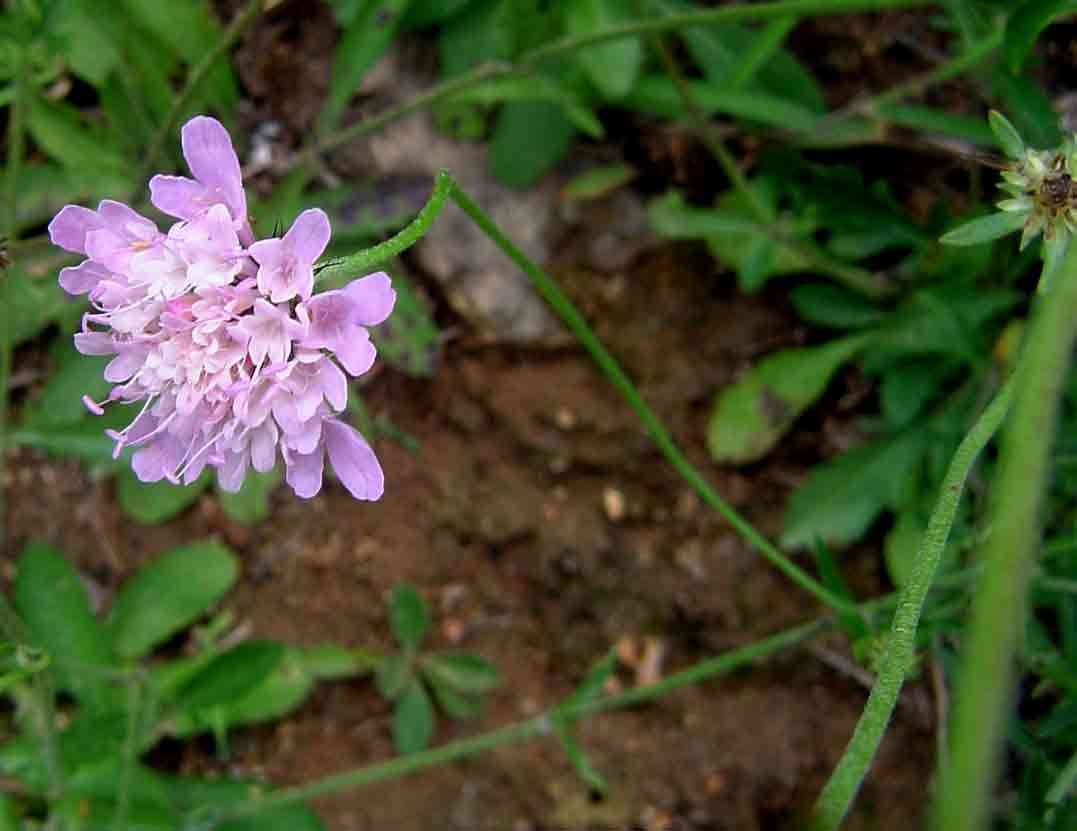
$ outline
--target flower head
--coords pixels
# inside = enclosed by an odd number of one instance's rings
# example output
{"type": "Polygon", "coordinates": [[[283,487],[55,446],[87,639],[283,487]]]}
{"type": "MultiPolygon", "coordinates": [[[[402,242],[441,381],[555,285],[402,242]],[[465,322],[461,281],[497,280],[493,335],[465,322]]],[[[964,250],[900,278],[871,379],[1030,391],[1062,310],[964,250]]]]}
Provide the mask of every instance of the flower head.
{"type": "Polygon", "coordinates": [[[183,151],[194,178],[155,175],[150,184],[153,205],[179,220],[165,232],[124,204],[106,200],[94,210],[68,204],[48,226],[53,243],[87,259],[60,272],[60,284],[69,294],[86,295],[91,305],[74,345],[85,355],[111,355],[104,377],[114,385],[104,402],[83,401],[97,415],[111,402],[140,403],[140,412],[124,430],[109,431],[117,455],[126,447],[133,448],[132,468],[140,480],[191,483],[209,466],[215,469],[222,489],[238,490],[248,469],[266,472],[281,460],[294,493],[307,499],[320,491],[326,457],[346,489],[357,499],[379,499],[385,477],[372,450],[359,433],[339,418],[347,403],[347,373],[355,377],[371,369],[376,353],[367,328],[386,319],[396,299],[387,274],[379,273],[353,281],[341,289],[313,295],[313,266],[330,240],[329,220],[321,210],[305,210],[283,237],[255,241],[248,219],[238,160],[227,133],[217,120],[199,115],[182,128],[183,151]]]}

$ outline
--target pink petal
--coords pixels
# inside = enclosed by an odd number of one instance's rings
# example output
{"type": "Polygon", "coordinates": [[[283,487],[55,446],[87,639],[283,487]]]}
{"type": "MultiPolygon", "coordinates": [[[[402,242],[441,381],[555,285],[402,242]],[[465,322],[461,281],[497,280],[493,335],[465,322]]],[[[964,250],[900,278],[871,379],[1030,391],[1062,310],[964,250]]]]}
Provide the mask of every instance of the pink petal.
{"type": "Polygon", "coordinates": [[[307,265],[313,264],[323,253],[330,239],[331,229],[329,219],[323,210],[315,208],[303,211],[296,219],[283,238],[284,245],[290,250],[298,261],[307,265]]]}
{"type": "Polygon", "coordinates": [[[314,452],[306,455],[291,453],[286,456],[286,481],[298,497],[305,499],[312,498],[320,491],[322,484],[324,461],[323,449],[320,445],[314,452]]]}
{"type": "Polygon", "coordinates": [[[117,349],[112,336],[103,332],[81,332],[74,335],[74,344],[77,350],[84,355],[108,355],[117,353],[117,349]]]}
{"type": "Polygon", "coordinates": [[[247,252],[260,266],[271,268],[280,268],[284,255],[284,243],[279,239],[273,238],[256,241],[248,247],[247,252]]]}
{"type": "Polygon", "coordinates": [[[372,449],[354,428],[335,419],[327,419],[322,427],[330,462],[338,478],[354,498],[362,500],[377,500],[382,496],[384,489],[384,474],[372,449]]]}
{"type": "Polygon", "coordinates": [[[345,408],[347,400],[347,377],[333,361],[326,359],[321,362],[319,368],[319,383],[326,399],[334,410],[341,411],[345,408]]]}
{"type": "Polygon", "coordinates": [[[121,383],[128,380],[141,368],[145,361],[146,355],[142,350],[132,349],[118,355],[107,366],[104,373],[105,379],[112,383],[121,383]]]}
{"type": "Polygon", "coordinates": [[[181,140],[184,156],[194,177],[208,188],[221,194],[234,219],[246,222],[246,203],[239,162],[228,133],[220,122],[208,116],[197,116],[188,121],[181,130],[181,140]]]}
{"type": "Polygon", "coordinates": [[[348,334],[335,344],[334,353],[351,376],[358,376],[371,369],[376,357],[376,349],[371,340],[368,332],[360,327],[352,327],[348,334]]]}
{"type": "Polygon", "coordinates": [[[192,219],[206,209],[206,189],[202,184],[184,177],[164,175],[155,175],[150,181],[151,203],[165,214],[182,219],[192,219]]]}
{"type": "Polygon", "coordinates": [[[99,264],[86,260],[78,266],[65,268],[60,271],[59,278],[59,283],[62,289],[71,295],[78,295],[85,294],[93,290],[101,280],[109,277],[109,272],[99,264]]]}
{"type": "Polygon", "coordinates": [[[218,484],[221,489],[230,493],[235,493],[241,488],[248,465],[248,455],[246,451],[229,453],[222,465],[217,467],[218,484]]]}
{"type": "Polygon", "coordinates": [[[101,220],[95,212],[84,207],[76,205],[67,205],[53,218],[48,227],[50,238],[53,244],[68,251],[78,253],[85,253],[85,239],[87,232],[102,226],[101,220]]]}
{"type": "Polygon", "coordinates": [[[258,472],[265,473],[272,469],[276,462],[276,451],[278,434],[275,425],[271,422],[266,422],[260,427],[252,431],[250,445],[252,465],[258,472]]]}
{"type": "Polygon", "coordinates": [[[396,293],[391,287],[391,280],[385,272],[378,272],[352,281],[343,290],[354,305],[353,315],[355,322],[365,326],[377,325],[388,318],[395,304],[396,293]]]}

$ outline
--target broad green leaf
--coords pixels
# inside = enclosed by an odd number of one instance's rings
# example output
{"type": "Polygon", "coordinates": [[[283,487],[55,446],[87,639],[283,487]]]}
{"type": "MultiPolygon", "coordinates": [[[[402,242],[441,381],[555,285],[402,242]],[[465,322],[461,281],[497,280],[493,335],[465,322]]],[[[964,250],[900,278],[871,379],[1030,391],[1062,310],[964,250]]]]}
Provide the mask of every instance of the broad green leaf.
{"type": "Polygon", "coordinates": [[[949,231],[939,239],[943,244],[963,246],[977,245],[1000,238],[1022,228],[1026,219],[1026,214],[1017,212],[997,212],[969,221],[949,231]]]}
{"type": "Polygon", "coordinates": [[[319,117],[319,127],[324,132],[330,130],[337,124],[349,101],[355,93],[364,75],[381,56],[389,45],[411,0],[364,0],[358,7],[343,34],[334,52],[332,72],[328,94],[319,117]]]}
{"type": "MultiPolygon", "coordinates": [[[[211,4],[203,0],[171,0],[165,3],[158,0],[121,0],[132,22],[154,34],[168,50],[180,56],[190,65],[195,65],[219,42],[222,32],[221,26],[212,14],[211,4]]],[[[223,114],[230,113],[239,95],[230,65],[226,60],[219,60],[200,86],[201,95],[212,103],[223,114]]]]}
{"type": "Polygon", "coordinates": [[[836,370],[864,347],[867,341],[863,335],[828,342],[821,346],[783,350],[764,359],[736,382],[719,393],[707,426],[707,445],[712,457],[719,463],[745,464],[759,460],[769,452],[800,416],[825,390],[836,370]]]}
{"type": "MultiPolygon", "coordinates": [[[[639,36],[631,36],[586,47],[575,52],[575,59],[588,75],[591,81],[606,99],[619,99],[624,97],[636,83],[643,61],[643,49],[639,36]]],[[[566,32],[572,36],[585,36],[634,19],[636,15],[629,0],[573,0],[564,9],[566,32]]]]}
{"type": "Polygon", "coordinates": [[[1025,151],[1024,141],[1010,121],[1002,113],[992,109],[989,114],[989,125],[999,146],[1007,156],[1013,159],[1019,159],[1023,158],[1025,151]]]}
{"type": "Polygon", "coordinates": [[[981,146],[991,146],[995,144],[994,134],[986,123],[980,118],[975,118],[953,114],[920,106],[893,104],[886,104],[876,108],[877,112],[889,122],[913,130],[960,139],[981,146]]]}
{"type": "MultiPolygon", "coordinates": [[[[77,828],[81,831],[110,831],[118,827],[121,810],[115,798],[90,798],[69,794],[56,802],[50,814],[50,820],[63,828],[77,828]]],[[[181,825],[173,812],[160,806],[129,800],[121,811],[125,820],[123,827],[131,831],[181,831],[181,825]]]]}
{"type": "MultiPolygon", "coordinates": [[[[252,640],[243,642],[214,658],[185,684],[178,694],[177,701],[179,708],[193,713],[218,708],[232,714],[239,713],[238,706],[245,696],[252,695],[281,663],[285,656],[285,649],[280,643],[261,640],[252,640]]],[[[287,688],[291,678],[303,679],[304,675],[298,662],[292,662],[292,674],[283,674],[281,678],[287,688]]],[[[255,702],[264,708],[268,703],[263,699],[255,702]]],[[[246,714],[255,721],[253,712],[246,714]]],[[[284,694],[291,694],[289,688],[284,694]]]]}
{"type": "Polygon", "coordinates": [[[150,483],[141,482],[130,468],[124,467],[116,478],[116,497],[123,511],[130,517],[140,523],[150,525],[164,522],[178,515],[197,500],[200,495],[208,486],[211,480],[207,473],[190,485],[174,485],[164,480],[150,483]]]}
{"type": "Polygon", "coordinates": [[[488,105],[510,101],[546,101],[558,105],[575,127],[592,138],[601,139],[604,135],[604,129],[601,122],[590,108],[583,103],[570,89],[545,76],[534,75],[530,77],[498,79],[458,94],[447,99],[451,102],[483,103],[488,105]]]}
{"type": "Polygon", "coordinates": [[[139,658],[202,616],[223,597],[233,584],[238,572],[238,563],[233,553],[219,542],[209,540],[190,544],[173,550],[159,557],[139,571],[121,587],[114,600],[107,622],[117,654],[125,658],[139,658]]]}
{"type": "Polygon", "coordinates": [[[1030,146],[1045,148],[1058,146],[1062,139],[1059,116],[1046,94],[1039,84],[1023,76],[997,71],[990,76],[996,92],[1002,103],[1001,109],[1005,110],[1019,133],[1030,146]]]}
{"type": "Polygon", "coordinates": [[[395,636],[402,645],[413,649],[418,647],[430,625],[430,617],[426,603],[410,584],[400,583],[394,587],[390,601],[390,625],[395,636]]]}
{"type": "Polygon", "coordinates": [[[275,470],[264,474],[253,471],[248,471],[239,491],[232,493],[218,489],[217,499],[223,511],[234,520],[247,524],[255,524],[265,519],[269,514],[269,496],[280,480],[280,474],[275,470]]]}
{"type": "Polygon", "coordinates": [[[77,423],[86,419],[89,414],[81,398],[85,394],[97,402],[105,398],[112,386],[102,375],[110,359],[98,357],[81,355],[65,343],[65,348],[61,350],[59,366],[50,373],[46,384],[39,395],[28,403],[24,411],[23,426],[31,428],[54,428],[77,423]]]}
{"type": "Polygon", "coordinates": [[[125,761],[118,755],[104,758],[81,767],[65,780],[64,792],[85,798],[107,799],[117,797],[117,784],[126,775],[127,795],[134,802],[171,812],[174,808],[164,779],[151,769],[136,763],[132,765],[129,771],[124,771],[125,761]]]}
{"type": "Polygon", "coordinates": [[[434,730],[434,711],[429,697],[421,682],[414,678],[394,705],[392,726],[394,745],[398,753],[405,755],[421,751],[427,747],[434,730]]]}
{"type": "Polygon", "coordinates": [[[57,33],[64,40],[64,55],[74,74],[96,87],[102,86],[110,73],[122,64],[122,57],[116,44],[110,37],[109,27],[101,25],[100,9],[94,10],[88,0],[75,0],[64,17],[62,25],[57,33]]]}
{"type": "MultiPolygon", "coordinates": [[[[731,90],[718,87],[706,81],[689,80],[687,84],[696,105],[708,115],[719,113],[788,131],[803,133],[812,132],[817,125],[818,115],[798,102],[772,96],[763,92],[747,90],[731,90]]],[[[643,76],[621,102],[624,106],[666,119],[680,119],[686,116],[681,96],[674,81],[665,75],[648,74],[643,76]]]]}
{"type": "Polygon", "coordinates": [[[51,426],[22,426],[14,430],[9,437],[13,444],[31,447],[55,456],[71,456],[79,459],[94,470],[109,470],[125,463],[121,460],[130,452],[128,451],[118,460],[113,458],[114,441],[105,434],[106,428],[121,429],[129,423],[137,412],[133,406],[111,405],[104,416],[96,417],[88,414],[78,422],[51,426]]]}
{"type": "Polygon", "coordinates": [[[14,798],[8,794],[4,793],[0,795],[0,831],[20,831],[21,826],[16,812],[14,798]]]}
{"type": "Polygon", "coordinates": [[[859,539],[885,509],[897,507],[917,469],[930,436],[921,431],[912,431],[897,437],[877,440],[848,452],[814,468],[806,480],[792,494],[786,511],[781,539],[783,546],[793,549],[806,548],[820,541],[832,547],[843,547],[859,539]]]}
{"type": "Polygon", "coordinates": [[[702,239],[717,235],[740,234],[759,235],[759,225],[747,217],[743,211],[696,207],[688,205],[679,192],[671,191],[650,201],[647,207],[650,223],[656,232],[670,239],[702,239]]]}
{"type": "Polygon", "coordinates": [[[410,660],[404,655],[387,655],[378,663],[375,678],[376,687],[380,695],[387,700],[392,700],[396,698],[402,693],[413,677],[412,665],[410,660]]]}
{"type": "Polygon", "coordinates": [[[788,295],[799,316],[812,323],[832,328],[845,329],[858,329],[873,325],[883,317],[883,311],[860,295],[846,288],[829,283],[805,283],[794,288],[788,295]]]}
{"type": "MultiPolygon", "coordinates": [[[[442,78],[450,78],[459,75],[485,61],[510,61],[519,49],[521,29],[525,24],[519,3],[507,3],[502,0],[480,0],[470,4],[466,10],[445,22],[438,32],[438,51],[442,78]]],[[[423,4],[423,0],[413,0],[409,10],[413,12],[423,4]]]]}
{"type": "Polygon", "coordinates": [[[632,181],[636,175],[636,169],[626,164],[614,164],[590,168],[572,179],[562,189],[561,194],[565,199],[582,201],[602,198],[617,190],[632,181]]]}
{"type": "Polygon", "coordinates": [[[1024,0],[1007,19],[1003,47],[1007,65],[1011,72],[1015,74],[1019,73],[1040,32],[1050,24],[1055,18],[1067,13],[1077,11],[1077,3],[1072,0],[1024,0]]]}
{"type": "Polygon", "coordinates": [[[477,655],[462,653],[443,653],[428,655],[422,664],[426,677],[446,685],[462,693],[475,695],[487,692],[498,684],[498,673],[492,664],[477,655]]]}
{"type": "Polygon", "coordinates": [[[130,172],[130,165],[119,150],[97,130],[92,129],[84,120],[79,111],[67,105],[36,97],[30,108],[27,127],[34,140],[47,154],[61,163],[76,180],[81,179],[87,174],[107,177],[117,192],[123,192],[130,172]]]}
{"type": "Polygon", "coordinates": [[[476,716],[482,711],[482,698],[476,695],[463,693],[456,689],[436,679],[428,677],[427,681],[436,701],[439,706],[451,719],[468,719],[476,716]]]}
{"type": "MultiPolygon", "coordinates": [[[[445,22],[471,4],[474,0],[413,0],[409,8],[405,22],[409,28],[422,28],[445,22]]],[[[353,3],[356,0],[333,0],[337,5],[353,3]]]]}
{"type": "Polygon", "coordinates": [[[0,284],[0,306],[4,311],[0,317],[0,341],[15,345],[36,335],[46,326],[57,318],[68,304],[62,291],[54,279],[33,279],[17,266],[12,265],[3,274],[0,284]]]}
{"type": "Polygon", "coordinates": [[[575,127],[558,105],[543,101],[513,101],[505,104],[498,115],[489,146],[489,162],[492,176],[509,187],[524,188],[534,183],[560,160],[568,150],[575,132],[575,127]]]}
{"type": "Polygon", "coordinates": [[[23,620],[32,645],[47,652],[59,685],[91,705],[102,704],[108,672],[115,664],[108,636],[94,615],[85,588],[79,575],[60,553],[46,545],[30,544],[19,559],[13,591],[14,605],[23,620]]]}
{"type": "Polygon", "coordinates": [[[955,371],[955,362],[933,358],[900,362],[891,367],[883,374],[879,387],[879,397],[881,410],[889,425],[896,429],[905,428],[920,413],[946,380],[955,371]]]}

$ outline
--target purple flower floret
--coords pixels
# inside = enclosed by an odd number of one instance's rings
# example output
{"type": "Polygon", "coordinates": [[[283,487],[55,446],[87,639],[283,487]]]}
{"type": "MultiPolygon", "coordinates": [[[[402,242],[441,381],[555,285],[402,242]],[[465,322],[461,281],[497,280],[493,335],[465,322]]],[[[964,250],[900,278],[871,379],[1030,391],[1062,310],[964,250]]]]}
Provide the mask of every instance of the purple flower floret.
{"type": "Polygon", "coordinates": [[[149,182],[154,206],[180,220],[165,233],[123,203],[105,200],[95,210],[66,205],[49,224],[51,239],[58,247],[88,257],[80,265],[61,270],[59,282],[67,293],[87,296],[91,306],[74,344],[82,354],[112,356],[104,375],[114,386],[104,402],[82,399],[96,415],[110,402],[141,403],[141,411],[124,430],[110,432],[116,456],[126,447],[135,448],[131,466],[140,480],[191,483],[208,467],[215,468],[222,489],[238,491],[249,468],[266,473],[282,459],[288,483],[299,497],[310,498],[320,491],[326,457],[342,484],[357,499],[376,500],[383,494],[384,476],[374,452],[355,429],[337,417],[346,408],[348,375],[358,376],[372,368],[376,353],[367,328],[387,319],[396,298],[387,275],[378,273],[352,281],[342,289],[313,294],[313,265],[328,245],[331,225],[322,210],[304,210],[283,237],[255,241],[248,218],[239,164],[226,129],[213,118],[198,116],[182,127],[182,147],[194,179],[157,175],[149,182]]]}

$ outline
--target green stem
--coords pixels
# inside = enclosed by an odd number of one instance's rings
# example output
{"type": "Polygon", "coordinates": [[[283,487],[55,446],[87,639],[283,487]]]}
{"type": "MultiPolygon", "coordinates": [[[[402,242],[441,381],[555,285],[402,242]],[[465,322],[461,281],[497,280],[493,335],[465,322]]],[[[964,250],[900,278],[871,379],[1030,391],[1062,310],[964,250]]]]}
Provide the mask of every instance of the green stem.
{"type": "Polygon", "coordinates": [[[346,258],[330,262],[318,272],[319,280],[328,277],[354,277],[368,271],[380,262],[397,255],[418,240],[437,217],[450,197],[526,275],[538,292],[562,319],[635,413],[669,463],[705,502],[725,519],[739,535],[792,581],[832,608],[842,611],[851,611],[855,606],[829,590],[794,563],[722,498],[683,454],[656,414],[646,403],[624,371],[595,335],[580,313],[554,282],[510,241],[469,196],[457,186],[448,172],[442,171],[437,175],[431,197],[415,219],[407,227],[384,243],[346,258]]]}
{"type": "Polygon", "coordinates": [[[257,16],[264,0],[248,0],[247,5],[233,18],[214,47],[203,56],[201,60],[190,72],[183,90],[176,96],[165,118],[151,141],[136,179],[138,191],[154,169],[167,142],[171,136],[179,119],[183,114],[202,82],[218,62],[229,50],[243,31],[257,16]]]}
{"type": "Polygon", "coordinates": [[[603,373],[632,409],[670,465],[708,505],[724,518],[741,537],[789,579],[833,609],[847,612],[855,607],[814,579],[794,563],[723,499],[684,455],[658,417],[638,392],[631,380],[593,332],[583,317],[554,281],[520,251],[500,230],[468,195],[453,182],[450,197],[527,276],[536,290],[553,309],[590,354],[603,373]]]}
{"type": "Polygon", "coordinates": [[[331,775],[304,785],[279,790],[230,807],[216,817],[218,821],[259,813],[268,809],[299,803],[318,796],[357,788],[410,774],[431,767],[473,756],[500,746],[550,734],[554,718],[571,721],[593,714],[645,703],[683,687],[690,686],[732,671],[795,645],[828,627],[830,618],[823,618],[784,631],[749,645],[701,662],[652,684],[634,688],[615,695],[565,706],[557,706],[537,716],[482,734],[354,770],[331,775]]]}
{"type": "Polygon", "coordinates": [[[1012,416],[1004,432],[989,518],[992,533],[983,550],[984,575],[973,601],[954,700],[953,750],[949,760],[943,760],[940,795],[934,806],[934,828],[944,831],[977,831],[986,827],[998,757],[1014,677],[1013,658],[1023,630],[1029,578],[1041,543],[1042,511],[1050,473],[1050,456],[1060,399],[1077,331],[1072,313],[1077,306],[1077,245],[1070,244],[1060,271],[1047,293],[1037,295],[1020,364],[1012,416]]]}
{"type": "Polygon", "coordinates": [[[827,831],[838,828],[849,809],[877,751],[891,717],[913,656],[916,634],[924,606],[949,536],[966,480],[979,454],[998,430],[1009,407],[1013,385],[1012,379],[999,392],[958,447],[942,483],[938,499],[919,547],[908,582],[903,586],[872,690],[847,748],[815,804],[812,828],[816,831],[827,831]]]}

